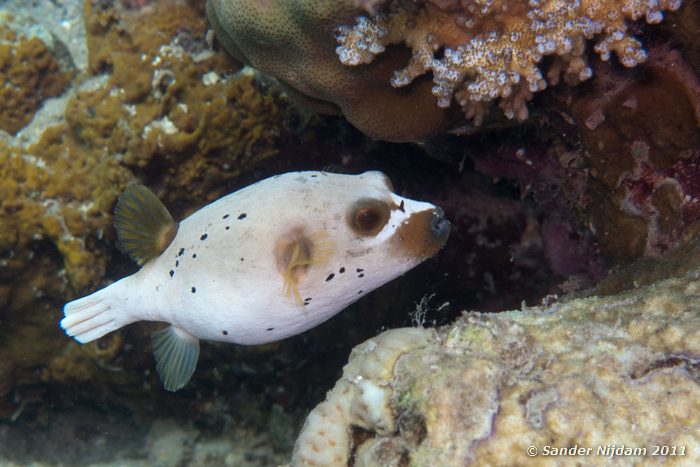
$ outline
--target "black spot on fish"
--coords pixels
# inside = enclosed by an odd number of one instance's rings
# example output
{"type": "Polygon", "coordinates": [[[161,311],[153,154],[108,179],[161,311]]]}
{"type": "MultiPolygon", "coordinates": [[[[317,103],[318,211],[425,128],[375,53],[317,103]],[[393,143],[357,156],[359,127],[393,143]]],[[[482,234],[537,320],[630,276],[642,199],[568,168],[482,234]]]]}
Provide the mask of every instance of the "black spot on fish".
{"type": "Polygon", "coordinates": [[[230,226],[226,226],[225,229],[225,230],[229,230],[230,228],[230,226]]]}
{"type": "Polygon", "coordinates": [[[237,219],[240,220],[241,220],[247,217],[247,214],[245,213],[243,213],[239,215],[237,219]]]}
{"type": "Polygon", "coordinates": [[[225,214],[223,217],[223,219],[227,219],[229,216],[229,214],[225,214]]]}
{"type": "Polygon", "coordinates": [[[192,294],[196,293],[196,289],[195,287],[191,287],[191,293],[194,293],[192,294]]]}
{"type": "Polygon", "coordinates": [[[175,272],[173,271],[175,270],[171,270],[170,269],[169,274],[171,278],[173,277],[175,272]]]}
{"type": "Polygon", "coordinates": [[[334,273],[330,273],[325,280],[327,282],[333,279],[335,275],[334,273]]]}
{"type": "Polygon", "coordinates": [[[228,332],[227,330],[223,330],[222,333],[222,334],[226,336],[227,334],[228,336],[228,332]]]}
{"type": "Polygon", "coordinates": [[[304,304],[307,305],[311,302],[312,298],[313,297],[309,297],[304,299],[304,304]]]}
{"type": "Polygon", "coordinates": [[[242,258],[241,256],[240,261],[243,262],[244,260],[243,256],[242,258]]]}
{"type": "Polygon", "coordinates": [[[360,290],[356,293],[359,295],[360,295],[365,291],[361,290],[360,290]]]}
{"type": "Polygon", "coordinates": [[[274,330],[274,327],[271,327],[267,328],[267,331],[271,331],[274,330]]]}
{"type": "Polygon", "coordinates": [[[340,272],[341,274],[345,272],[345,268],[343,267],[342,266],[339,270],[339,274],[340,272]]]}
{"type": "Polygon", "coordinates": [[[202,240],[202,241],[206,239],[209,236],[206,233],[202,235],[201,234],[200,240],[202,240]]]}
{"type": "Polygon", "coordinates": [[[179,260],[176,260],[175,267],[179,267],[179,260]]]}
{"type": "Polygon", "coordinates": [[[365,277],[364,276],[364,275],[365,274],[361,273],[356,277],[361,278],[365,277]]]}
{"type": "Polygon", "coordinates": [[[178,251],[178,256],[182,256],[184,254],[185,250],[184,248],[180,248],[179,253],[178,251]]]}
{"type": "Polygon", "coordinates": [[[316,178],[317,176],[317,174],[313,174],[309,176],[312,178],[316,178]]]}
{"type": "Polygon", "coordinates": [[[197,257],[197,254],[195,253],[193,253],[192,257],[193,259],[197,257]]]}
{"type": "Polygon", "coordinates": [[[357,267],[356,272],[360,273],[364,271],[365,270],[361,268],[358,268],[357,267]]]}
{"type": "Polygon", "coordinates": [[[400,211],[405,213],[404,201],[402,200],[399,206],[398,207],[398,208],[400,211]]]}

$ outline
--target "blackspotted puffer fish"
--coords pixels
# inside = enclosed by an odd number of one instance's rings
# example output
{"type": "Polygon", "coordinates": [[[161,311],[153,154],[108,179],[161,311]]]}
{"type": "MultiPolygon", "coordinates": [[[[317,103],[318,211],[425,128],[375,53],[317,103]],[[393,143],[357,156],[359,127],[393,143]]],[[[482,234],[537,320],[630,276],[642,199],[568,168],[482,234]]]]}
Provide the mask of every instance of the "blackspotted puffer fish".
{"type": "Polygon", "coordinates": [[[169,326],[151,336],[157,369],[166,390],[174,391],[186,385],[194,372],[199,354],[199,339],[248,345],[270,343],[305,331],[325,321],[372,290],[393,279],[435,254],[446,243],[450,226],[441,209],[429,203],[410,200],[393,193],[389,178],[377,171],[347,175],[310,171],[281,174],[261,181],[215,201],[176,224],[157,196],[141,185],[129,186],[116,202],[114,222],[122,249],[143,267],[138,272],[88,296],[66,303],[60,326],[80,343],[86,343],[138,320],[169,322],[169,326]]]}

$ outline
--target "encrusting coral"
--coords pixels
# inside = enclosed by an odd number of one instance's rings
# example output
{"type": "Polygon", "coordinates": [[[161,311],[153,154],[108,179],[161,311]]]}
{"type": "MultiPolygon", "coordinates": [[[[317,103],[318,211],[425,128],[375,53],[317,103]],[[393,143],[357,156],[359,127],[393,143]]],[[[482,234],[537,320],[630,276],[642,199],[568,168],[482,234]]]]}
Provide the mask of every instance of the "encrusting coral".
{"type": "Polygon", "coordinates": [[[672,260],[694,264],[688,274],[607,297],[594,297],[494,314],[468,313],[451,325],[437,329],[404,328],[388,331],[354,348],[343,375],[325,401],[311,411],[296,443],[292,466],[439,465],[443,466],[528,464],[551,465],[552,455],[575,447],[563,464],[598,463],[616,458],[627,463],[661,461],[669,465],[691,465],[700,462],[700,382],[697,377],[700,358],[700,272],[695,261],[700,243],[696,239],[687,251],[672,260]]]}
{"type": "Polygon", "coordinates": [[[11,28],[12,17],[0,13],[0,80],[3,84],[0,88],[0,129],[13,134],[23,128],[32,118],[45,99],[59,95],[66,89],[73,75],[73,71],[63,66],[48,45],[38,37],[29,37],[11,28]]]}
{"type": "Polygon", "coordinates": [[[641,43],[630,32],[630,24],[638,20],[659,24],[665,12],[680,9],[681,0],[643,1],[639,0],[593,1],[536,0],[530,1],[475,0],[471,1],[429,0],[340,1],[331,3],[305,0],[260,2],[253,1],[207,0],[207,13],[218,38],[233,56],[273,75],[286,84],[301,101],[320,111],[341,111],[351,123],[370,136],[393,141],[422,140],[460,121],[458,106],[467,118],[477,125],[486,118],[492,102],[497,101],[507,117],[523,119],[529,114],[525,104],[537,92],[562,79],[572,85],[591,78],[593,72],[587,61],[588,41],[595,41],[594,50],[605,61],[615,54],[624,66],[633,67],[647,58],[641,43]],[[543,59],[549,56],[553,58],[544,71],[543,59]]]}
{"type": "Polygon", "coordinates": [[[124,165],[149,173],[153,166],[164,188],[188,186],[188,199],[212,200],[223,194],[221,183],[239,173],[243,169],[276,153],[275,142],[282,131],[286,116],[284,102],[273,93],[263,93],[253,73],[237,71],[236,66],[220,54],[213,54],[206,42],[206,22],[195,8],[178,1],[161,1],[148,6],[140,16],[133,17],[101,2],[86,2],[86,22],[90,71],[95,74],[110,71],[109,84],[80,94],[72,100],[66,113],[67,120],[81,141],[96,148],[124,154],[124,165]]]}
{"type": "MultiPolygon", "coordinates": [[[[53,119],[42,120],[44,110],[17,136],[0,138],[0,320],[7,335],[0,339],[0,353],[8,351],[19,374],[38,367],[23,382],[36,385],[40,380],[84,380],[100,366],[114,366],[111,361],[122,351],[119,339],[109,353],[93,347],[83,351],[83,358],[78,358],[56,325],[62,304],[81,292],[105,283],[109,262],[118,259],[111,216],[116,195],[137,178],[166,192],[165,200],[181,214],[229,191],[228,182],[243,170],[277,153],[276,139],[286,130],[286,100],[273,90],[266,90],[251,72],[243,72],[225,56],[212,53],[206,42],[206,21],[202,13],[184,2],[158,2],[140,13],[119,11],[118,2],[84,1],[90,76],[63,73],[48,55],[49,47],[34,44],[40,39],[19,42],[17,51],[30,44],[35,54],[15,54],[13,60],[4,61],[5,43],[0,39],[0,73],[6,63],[19,66],[15,58],[24,57],[25,82],[34,84],[21,92],[37,92],[36,102],[17,103],[12,86],[4,87],[0,99],[10,93],[13,104],[0,110],[0,120],[14,111],[31,120],[38,105],[44,102],[43,82],[74,79],[69,94],[51,102],[59,109],[53,119]],[[54,68],[56,76],[41,76],[54,68]]],[[[27,122],[14,119],[6,130],[15,130],[27,122]]],[[[121,376],[116,383],[143,385],[121,376]]],[[[0,35],[11,34],[0,27],[0,35]]],[[[7,413],[0,406],[0,417],[7,413]]]]}
{"type": "Polygon", "coordinates": [[[65,114],[66,124],[50,128],[31,146],[20,148],[3,144],[0,171],[5,182],[0,186],[2,209],[0,213],[0,249],[20,251],[29,243],[46,237],[54,243],[63,257],[69,282],[78,290],[92,284],[104,274],[104,260],[98,261],[86,237],[92,233],[109,231],[111,219],[110,210],[116,195],[132,176],[132,170],[149,170],[149,164],[178,166],[158,175],[167,187],[186,186],[197,181],[198,188],[189,192],[191,197],[204,193],[214,197],[215,185],[248,164],[274,154],[273,141],[280,131],[275,124],[283,117],[272,96],[258,92],[253,74],[240,75],[234,79],[222,79],[227,62],[206,52],[202,45],[205,32],[203,21],[184,6],[157,9],[159,28],[127,26],[113,9],[93,9],[92,2],[86,2],[86,16],[89,29],[91,69],[96,73],[109,68],[112,72],[108,81],[87,82],[68,101],[65,114]]]}

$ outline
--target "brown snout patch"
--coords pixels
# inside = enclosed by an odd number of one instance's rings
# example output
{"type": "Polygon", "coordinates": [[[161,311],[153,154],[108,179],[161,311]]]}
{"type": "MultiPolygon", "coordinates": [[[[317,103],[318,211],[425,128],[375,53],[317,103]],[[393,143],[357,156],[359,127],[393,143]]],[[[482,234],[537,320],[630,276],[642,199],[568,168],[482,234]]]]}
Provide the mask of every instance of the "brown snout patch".
{"type": "Polygon", "coordinates": [[[447,240],[447,236],[439,236],[435,234],[432,228],[435,219],[433,210],[426,210],[413,214],[405,221],[401,225],[391,239],[392,245],[395,249],[397,254],[403,256],[417,259],[420,261],[424,260],[434,255],[440,250],[447,240]]]}

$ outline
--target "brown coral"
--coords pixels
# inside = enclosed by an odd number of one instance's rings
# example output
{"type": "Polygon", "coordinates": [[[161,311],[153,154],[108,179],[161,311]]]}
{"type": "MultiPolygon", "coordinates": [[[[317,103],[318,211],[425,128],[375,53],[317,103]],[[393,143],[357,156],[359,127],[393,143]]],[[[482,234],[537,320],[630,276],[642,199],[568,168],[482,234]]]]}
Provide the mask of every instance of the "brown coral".
{"type": "Polygon", "coordinates": [[[467,118],[478,124],[485,118],[492,102],[497,101],[507,117],[523,119],[529,115],[525,103],[550,83],[555,83],[562,77],[572,85],[591,77],[591,70],[585,57],[587,41],[596,39],[595,50],[606,61],[613,51],[624,65],[630,67],[643,62],[646,56],[640,42],[628,33],[629,22],[643,18],[650,23],[660,23],[664,12],[679,9],[680,0],[645,2],[636,0],[567,2],[561,0],[521,1],[480,0],[476,1],[346,1],[330,4],[297,0],[292,2],[267,2],[219,0],[207,0],[208,15],[219,39],[234,56],[276,76],[318,109],[338,109],[356,126],[368,135],[389,140],[418,140],[434,134],[456,120],[452,102],[454,97],[467,118]],[[540,63],[546,55],[556,58],[546,74],[540,69],[540,63]],[[375,12],[369,16],[363,15],[360,6],[375,12]],[[350,68],[339,66],[337,59],[350,68]],[[334,32],[337,44],[330,38],[334,32]]]}
{"type": "Polygon", "coordinates": [[[272,93],[263,93],[253,73],[234,73],[233,64],[220,55],[212,54],[205,41],[206,24],[196,10],[184,3],[167,1],[154,4],[138,17],[122,16],[113,8],[85,2],[90,56],[89,66],[93,72],[111,71],[108,85],[83,92],[70,103],[66,116],[71,128],[85,144],[99,150],[122,154],[124,165],[154,175],[165,188],[192,187],[184,200],[214,199],[223,194],[222,182],[235,176],[243,169],[276,153],[275,143],[282,130],[280,126],[286,116],[284,103],[272,93]]]}
{"type": "Polygon", "coordinates": [[[61,94],[66,88],[72,76],[72,71],[64,69],[47,45],[37,37],[28,38],[3,24],[0,27],[0,80],[3,84],[0,88],[0,128],[10,133],[15,133],[29,123],[37,110],[45,99],[61,94]]]}
{"type": "Polygon", "coordinates": [[[391,74],[409,58],[408,50],[397,50],[395,54],[385,54],[369,67],[346,67],[339,62],[335,51],[334,28],[340,24],[352,22],[359,10],[344,1],[336,2],[281,1],[263,2],[248,0],[232,2],[228,0],[208,0],[207,13],[218,38],[234,57],[274,76],[287,86],[291,96],[313,110],[325,113],[341,113],[354,125],[368,135],[382,139],[400,141],[420,139],[443,129],[457,116],[457,112],[438,108],[430,91],[431,85],[428,80],[418,80],[409,89],[394,89],[389,84],[391,74]]]}
{"type": "MultiPolygon", "coordinates": [[[[203,13],[183,2],[160,2],[136,13],[120,13],[111,2],[85,1],[91,76],[81,76],[66,101],[64,119],[47,128],[33,121],[36,138],[10,138],[0,141],[0,316],[0,353],[10,355],[17,373],[30,373],[32,385],[39,380],[83,380],[101,368],[115,366],[113,360],[124,357],[120,339],[112,340],[113,346],[71,349],[74,345],[57,327],[62,304],[78,294],[92,290],[110,280],[109,264],[119,261],[112,226],[112,207],[117,194],[136,177],[159,190],[178,215],[228,191],[231,177],[276,153],[276,139],[285,132],[286,102],[274,90],[266,91],[251,72],[241,72],[224,56],[212,54],[205,40],[206,24],[203,13]],[[44,367],[41,373],[26,370],[44,367]]],[[[120,374],[118,384],[143,384],[120,374]]]]}

